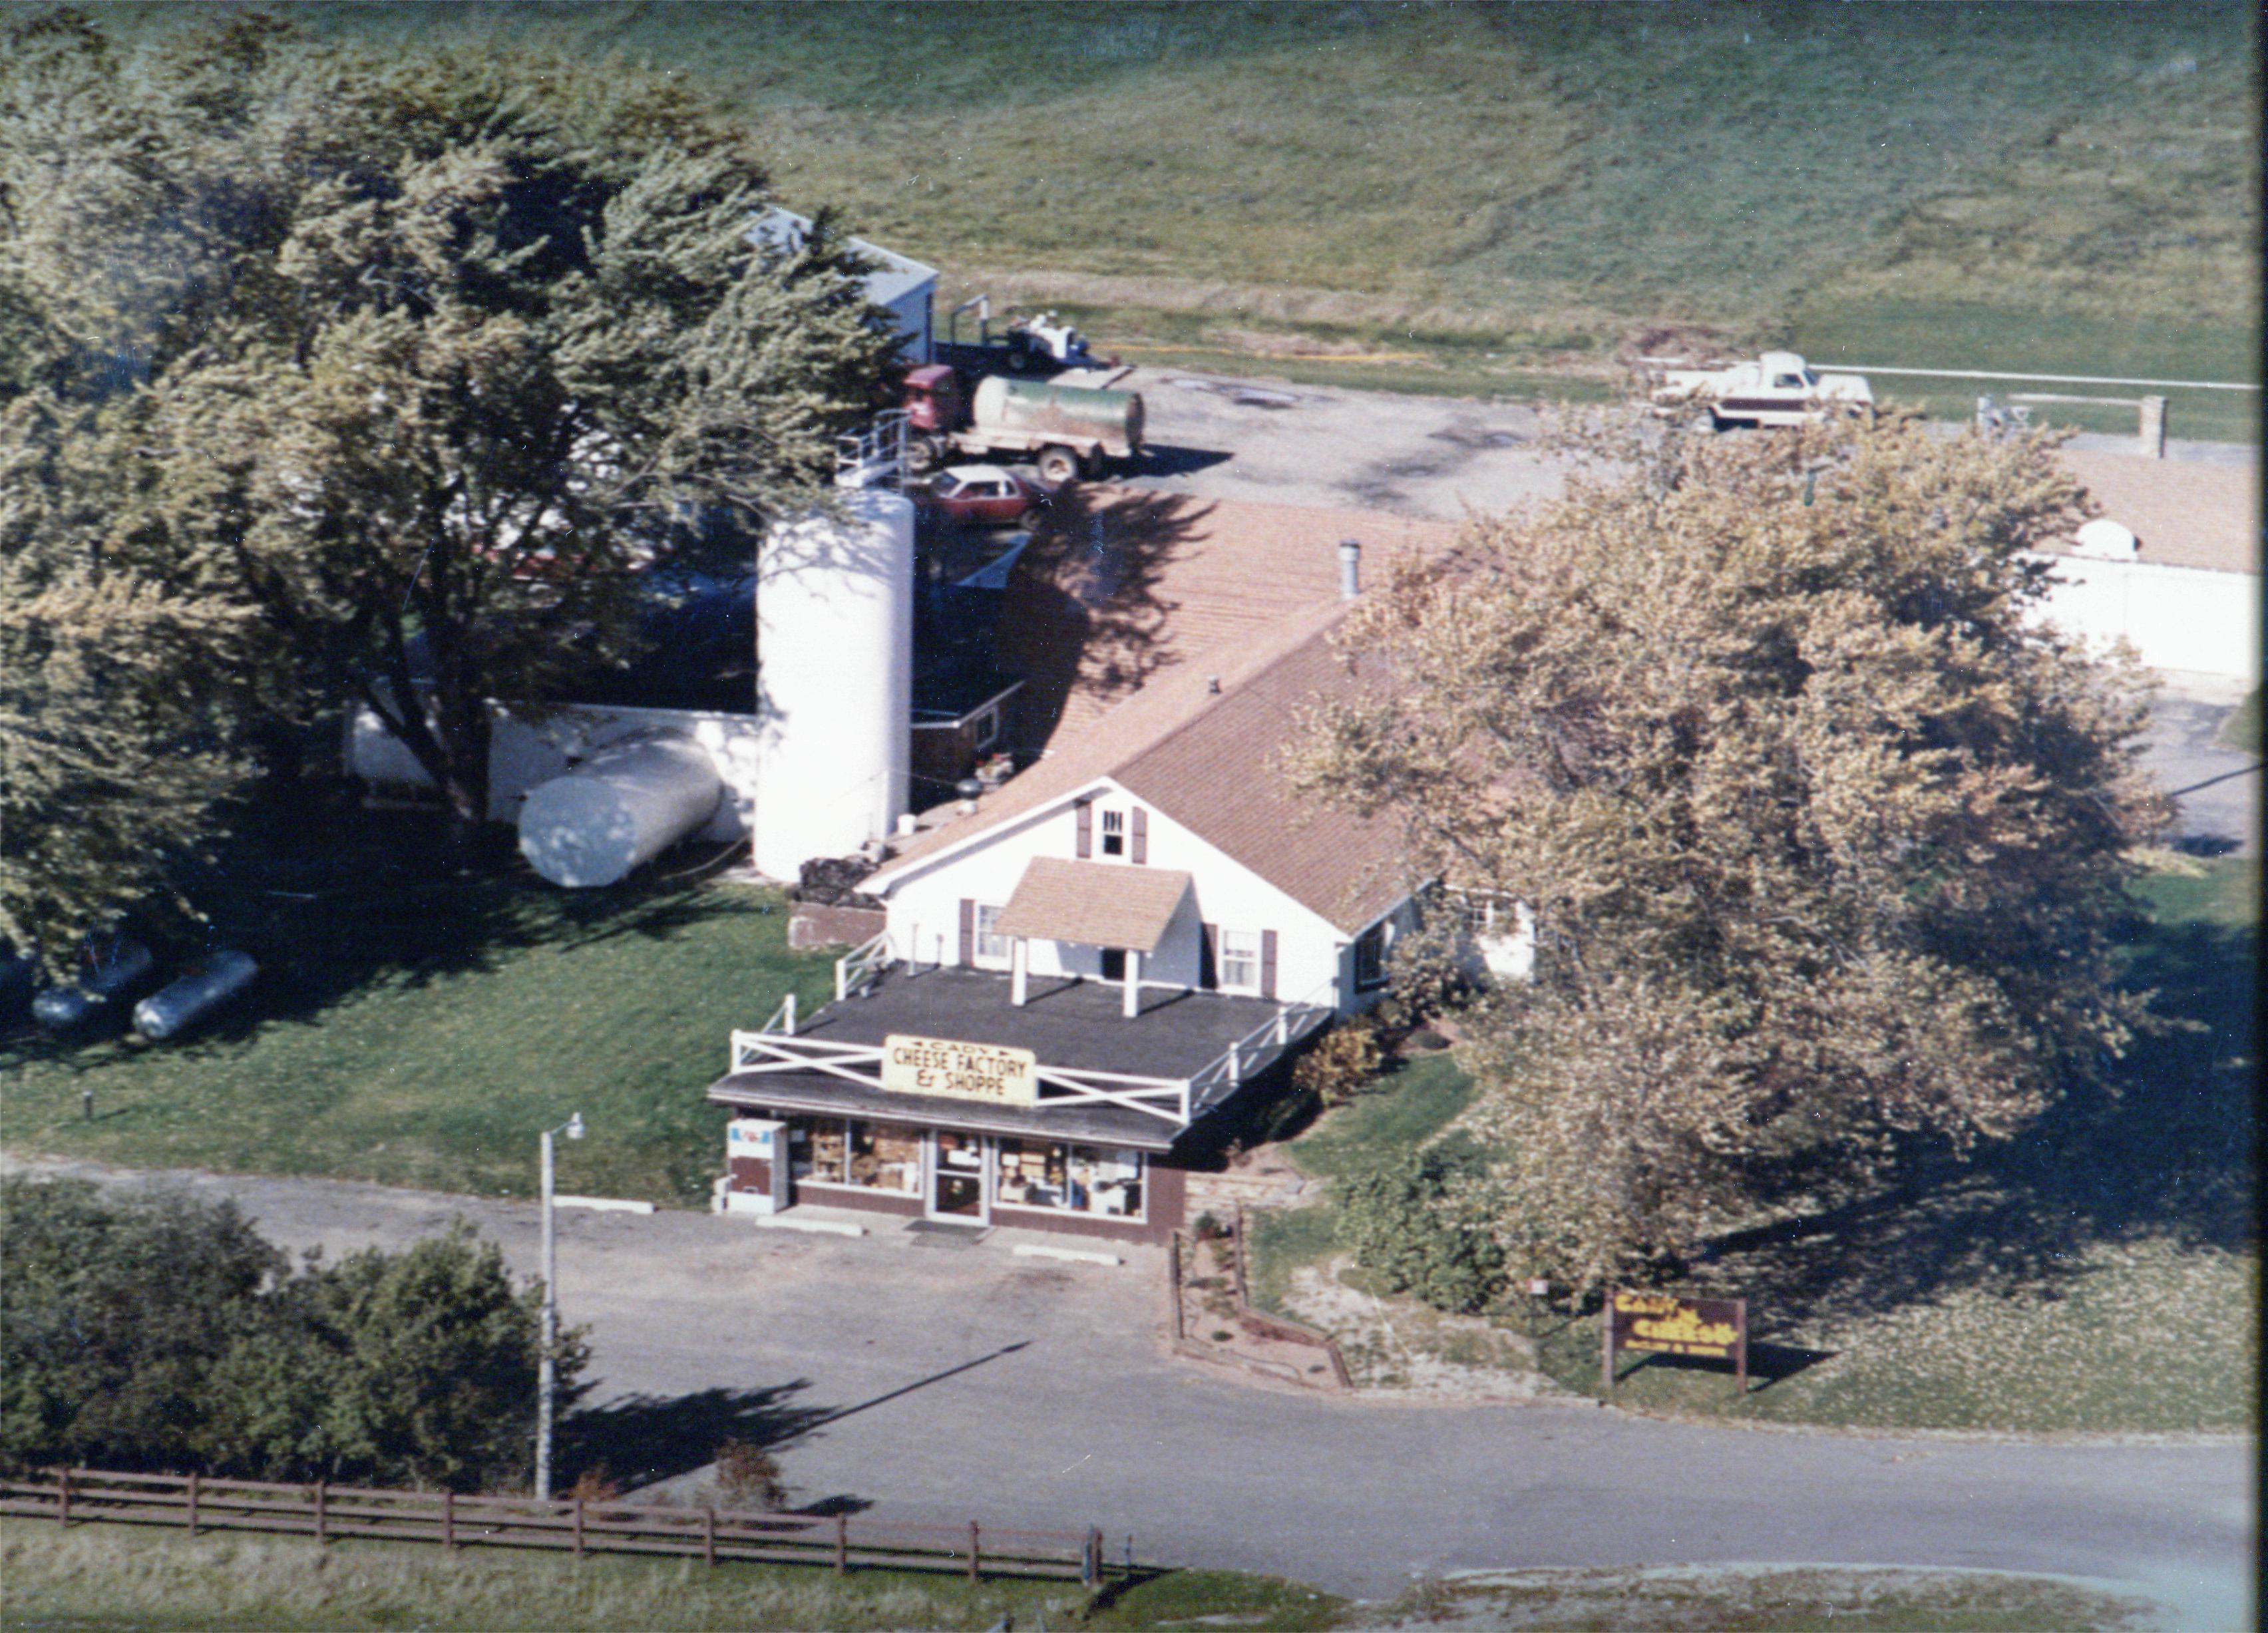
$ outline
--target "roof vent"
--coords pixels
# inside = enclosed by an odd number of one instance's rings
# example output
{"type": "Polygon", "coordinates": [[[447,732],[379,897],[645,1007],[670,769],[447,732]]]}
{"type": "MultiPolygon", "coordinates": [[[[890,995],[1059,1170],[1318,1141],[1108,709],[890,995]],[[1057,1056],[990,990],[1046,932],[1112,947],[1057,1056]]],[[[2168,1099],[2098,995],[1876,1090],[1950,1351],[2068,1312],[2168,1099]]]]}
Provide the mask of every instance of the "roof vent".
{"type": "Polygon", "coordinates": [[[1351,600],[1357,598],[1360,592],[1359,574],[1361,548],[1359,541],[1352,539],[1340,541],[1337,548],[1339,569],[1339,587],[1342,599],[1351,600]]]}
{"type": "Polygon", "coordinates": [[[1220,678],[1217,673],[1207,676],[1207,694],[1217,695],[1220,694],[1222,689],[1220,678]]]}

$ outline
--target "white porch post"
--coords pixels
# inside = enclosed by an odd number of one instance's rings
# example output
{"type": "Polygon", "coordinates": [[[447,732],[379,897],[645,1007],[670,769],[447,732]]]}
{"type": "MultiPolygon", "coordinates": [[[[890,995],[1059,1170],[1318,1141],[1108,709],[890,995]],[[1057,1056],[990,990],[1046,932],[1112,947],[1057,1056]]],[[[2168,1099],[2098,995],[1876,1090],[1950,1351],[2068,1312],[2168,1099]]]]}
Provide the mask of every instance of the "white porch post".
{"type": "Polygon", "coordinates": [[[1123,1014],[1130,1019],[1138,1016],[1139,1001],[1138,995],[1141,954],[1138,950],[1127,949],[1125,956],[1125,967],[1123,1004],[1123,1014]]]}
{"type": "Polygon", "coordinates": [[[1011,1001],[1012,1005],[1022,1006],[1027,1002],[1028,959],[1027,938],[1017,937],[1012,942],[1012,984],[1011,1001]]]}

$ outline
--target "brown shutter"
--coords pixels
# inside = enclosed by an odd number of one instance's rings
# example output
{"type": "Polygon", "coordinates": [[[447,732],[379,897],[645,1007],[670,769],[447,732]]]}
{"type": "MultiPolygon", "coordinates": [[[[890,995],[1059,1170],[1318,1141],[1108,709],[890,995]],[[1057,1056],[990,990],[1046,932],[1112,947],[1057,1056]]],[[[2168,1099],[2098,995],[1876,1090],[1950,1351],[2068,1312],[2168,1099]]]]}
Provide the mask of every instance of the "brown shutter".
{"type": "Polygon", "coordinates": [[[1217,989],[1219,983],[1219,926],[1205,923],[1202,927],[1202,937],[1199,986],[1203,990],[1217,989]]]}
{"type": "Polygon", "coordinates": [[[1278,935],[1275,931],[1266,930],[1261,933],[1261,997],[1273,1000],[1277,996],[1278,935]]]}
{"type": "Polygon", "coordinates": [[[976,961],[976,904],[973,899],[962,898],[959,904],[959,962],[965,967],[973,967],[976,961]]]}
{"type": "Polygon", "coordinates": [[[1075,856],[1081,859],[1091,858],[1093,852],[1093,808],[1090,801],[1082,799],[1075,805],[1076,834],[1075,856]]]}
{"type": "Polygon", "coordinates": [[[1129,859],[1132,864],[1140,864],[1146,863],[1147,849],[1146,811],[1137,805],[1131,810],[1130,820],[1129,859]]]}

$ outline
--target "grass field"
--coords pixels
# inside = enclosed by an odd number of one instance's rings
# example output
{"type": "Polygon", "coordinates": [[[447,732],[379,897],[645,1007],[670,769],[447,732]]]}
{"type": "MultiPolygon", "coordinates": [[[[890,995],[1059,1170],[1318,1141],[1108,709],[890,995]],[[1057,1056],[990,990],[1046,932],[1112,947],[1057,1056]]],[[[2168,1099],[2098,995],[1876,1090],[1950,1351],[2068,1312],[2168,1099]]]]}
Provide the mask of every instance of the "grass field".
{"type": "Polygon", "coordinates": [[[12,1518],[0,1522],[0,1629],[114,1633],[359,1633],[367,1629],[479,1629],[481,1633],[690,1633],[696,1629],[829,1633],[999,1627],[1115,1629],[1229,1627],[1264,1633],[1319,1633],[1325,1629],[1572,1629],[1644,1627],[1663,1633],[1806,1633],[1826,1625],[1866,1633],[2022,1633],[2039,1628],[2098,1633],[2135,1626],[2145,1607],[2097,1585],[1983,1572],[1854,1570],[1512,1571],[1418,1583],[1389,1605],[1358,1605],[1287,1582],[1220,1572],[1178,1571],[1145,1580],[1090,1607],[1074,1586],[992,1582],[972,1587],[946,1576],[863,1571],[843,1580],[807,1569],[595,1556],[580,1560],[347,1540],[320,1552],[311,1541],[156,1533],[118,1526],[55,1527],[12,1518]]]}
{"type": "Polygon", "coordinates": [[[1344,1600],[1272,1579],[1213,1572],[1172,1572],[1113,1591],[1092,1610],[1077,1584],[994,1581],[971,1585],[948,1574],[862,1570],[843,1578],[811,1568],[596,1556],[583,1559],[356,1540],[335,1541],[320,1551],[312,1541],[223,1534],[199,1538],[120,1526],[82,1526],[67,1534],[28,1519],[0,1519],[0,1573],[8,1583],[0,1629],[62,1629],[112,1633],[186,1633],[249,1629],[263,1633],[358,1633],[366,1629],[478,1629],[482,1633],[684,1633],[710,1629],[808,1633],[995,1628],[1007,1615],[1016,1627],[1070,1626],[1084,1608],[1086,1627],[1132,1629],[1178,1624],[1202,1614],[1233,1618],[1238,1626],[1291,1633],[1334,1626],[1344,1600]]]}
{"type": "Polygon", "coordinates": [[[247,846],[200,896],[223,941],[254,952],[264,971],[252,1000],[211,1030],[174,1045],[141,1047],[114,1037],[53,1044],[19,1036],[1,1055],[0,1142],[11,1151],[87,1157],[133,1166],[326,1175],[486,1195],[530,1195],[535,1187],[535,1134],[579,1110],[592,1136],[559,1147],[562,1190],[699,1206],[722,1163],[723,1112],[704,1105],[702,1090],[725,1069],[728,1030],[759,1026],[790,988],[808,1006],[832,994],[828,960],[787,952],[784,904],[769,891],[662,884],[580,895],[556,890],[494,858],[460,877],[433,861],[433,839],[409,822],[340,810],[273,842],[247,846]],[[93,1092],[94,1121],[81,1121],[85,1092],[93,1092]]]}
{"type": "MultiPolygon", "coordinates": [[[[2252,1226],[2252,1100],[2257,862],[2228,858],[2145,878],[2148,923],[2137,924],[2129,978],[2154,990],[2172,1028],[2139,1041],[2121,1067],[2115,1098],[2073,1098],[2016,1140],[1984,1149],[1971,1162],[1926,1161],[1904,1187],[1826,1214],[1722,1237],[1690,1272],[1686,1291],[1750,1298],[1757,1388],[1735,1401],[1725,1370],[1658,1357],[1627,1364],[1616,1399],[1632,1409],[1793,1423],[2007,1431],[2240,1431],[2254,1423],[2258,1261],[2252,1226]]],[[[1425,1060],[1322,1120],[1285,1148],[1300,1169],[1328,1180],[1378,1154],[1414,1147],[1449,1128],[1470,1090],[1447,1063],[1425,1060]]],[[[1253,1217],[1255,1301],[1279,1310],[1300,1268],[1327,1265],[1338,1252],[1329,1202],[1253,1217]]],[[[1587,1394],[1598,1387],[1598,1321],[1561,1313],[1532,1328],[1523,1312],[1497,1318],[1499,1328],[1535,1339],[1534,1364],[1561,1389],[1587,1394]]],[[[1425,1342],[1466,1365],[1490,1354],[1455,1327],[1405,1309],[1393,1318],[1404,1350],[1425,1342]]]]}
{"type": "MultiPolygon", "coordinates": [[[[842,206],[858,231],[943,268],[948,304],[968,291],[1080,312],[1102,345],[1251,357],[1322,345],[1357,361],[1299,364],[1341,382],[1528,396],[1566,377],[1598,377],[1616,346],[1645,335],[1657,348],[1697,327],[1742,347],[1774,340],[1874,364],[2250,380],[2258,303],[2257,104],[2250,9],[2232,4],[2000,6],[1392,4],[556,5],[286,7],[315,27],[399,49],[409,40],[515,40],[684,73],[757,128],[785,199],[842,206]]],[[[2257,405],[2176,397],[2174,436],[2241,435],[2257,405]]],[[[2117,412],[2056,407],[2040,417],[2115,430],[2117,412]]],[[[1973,390],[1932,390],[1933,405],[1963,408],[1973,390]]]]}

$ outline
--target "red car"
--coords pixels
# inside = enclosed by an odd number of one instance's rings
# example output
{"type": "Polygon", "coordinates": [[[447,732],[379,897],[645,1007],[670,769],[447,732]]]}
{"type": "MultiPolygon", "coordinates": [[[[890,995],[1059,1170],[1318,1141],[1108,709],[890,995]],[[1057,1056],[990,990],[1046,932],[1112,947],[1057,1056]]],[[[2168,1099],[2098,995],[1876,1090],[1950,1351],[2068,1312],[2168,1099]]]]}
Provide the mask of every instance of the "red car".
{"type": "Polygon", "coordinates": [[[1049,499],[1045,490],[1005,468],[989,465],[964,465],[947,468],[919,486],[909,487],[909,495],[925,513],[947,520],[963,524],[1031,526],[1049,499]]]}

